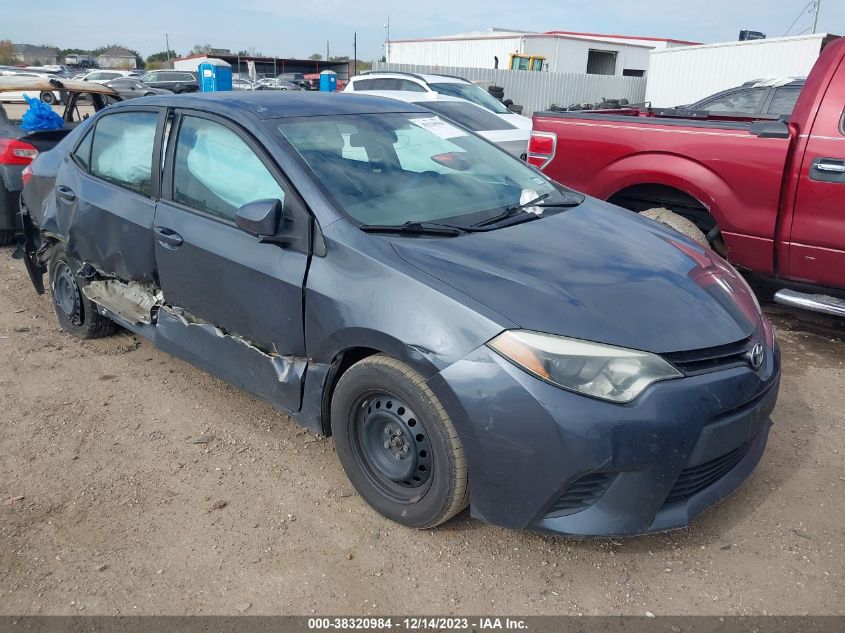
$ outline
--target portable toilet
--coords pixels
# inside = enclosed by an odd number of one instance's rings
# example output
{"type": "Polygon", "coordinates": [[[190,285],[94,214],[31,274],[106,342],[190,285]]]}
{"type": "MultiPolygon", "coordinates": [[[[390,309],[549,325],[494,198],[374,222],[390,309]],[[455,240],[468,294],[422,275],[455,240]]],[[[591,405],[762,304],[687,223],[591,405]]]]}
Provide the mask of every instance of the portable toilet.
{"type": "Polygon", "coordinates": [[[320,73],[320,80],[319,87],[320,91],[335,92],[337,89],[337,73],[331,70],[325,70],[320,73]]]}
{"type": "Polygon", "coordinates": [[[232,72],[231,65],[222,60],[214,58],[208,58],[198,65],[198,71],[200,92],[227,91],[232,91],[232,72]]]}

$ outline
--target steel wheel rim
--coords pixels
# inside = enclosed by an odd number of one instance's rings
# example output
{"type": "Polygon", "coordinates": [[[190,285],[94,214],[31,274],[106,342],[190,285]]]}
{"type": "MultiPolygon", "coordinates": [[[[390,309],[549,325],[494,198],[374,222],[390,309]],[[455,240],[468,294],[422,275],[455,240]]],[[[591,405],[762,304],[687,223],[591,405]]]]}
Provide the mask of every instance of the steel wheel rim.
{"type": "Polygon", "coordinates": [[[81,324],[81,309],[80,292],[75,277],[69,267],[65,262],[59,262],[55,268],[53,286],[53,292],[54,302],[71,322],[77,325],[81,324]]]}
{"type": "Polygon", "coordinates": [[[413,409],[395,395],[384,391],[374,390],[359,396],[354,407],[351,439],[355,458],[368,480],[383,494],[400,503],[412,503],[418,501],[430,488],[433,476],[433,463],[428,434],[413,409]]]}

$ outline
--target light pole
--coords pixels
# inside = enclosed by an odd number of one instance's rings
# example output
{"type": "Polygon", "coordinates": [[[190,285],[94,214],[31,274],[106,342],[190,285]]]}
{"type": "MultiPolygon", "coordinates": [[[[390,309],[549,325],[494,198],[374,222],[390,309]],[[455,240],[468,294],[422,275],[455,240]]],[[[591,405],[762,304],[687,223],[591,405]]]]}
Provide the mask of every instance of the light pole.
{"type": "Polygon", "coordinates": [[[818,20],[821,0],[815,0],[814,17],[812,29],[812,33],[816,33],[817,31],[818,20]]]}
{"type": "Polygon", "coordinates": [[[390,32],[390,19],[388,15],[387,21],[384,27],[386,31],[386,38],[384,46],[385,52],[385,63],[389,62],[389,54],[390,32]]]}

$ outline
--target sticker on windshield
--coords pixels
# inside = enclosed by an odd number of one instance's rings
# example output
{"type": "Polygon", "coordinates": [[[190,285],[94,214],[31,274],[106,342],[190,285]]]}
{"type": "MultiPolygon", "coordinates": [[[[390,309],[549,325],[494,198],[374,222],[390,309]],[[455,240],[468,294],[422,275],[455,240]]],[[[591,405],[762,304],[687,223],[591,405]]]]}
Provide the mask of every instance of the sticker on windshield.
{"type": "Polygon", "coordinates": [[[417,118],[411,119],[412,123],[434,134],[440,138],[445,139],[467,136],[467,134],[458,128],[444,121],[438,117],[432,117],[428,118],[417,118]]]}

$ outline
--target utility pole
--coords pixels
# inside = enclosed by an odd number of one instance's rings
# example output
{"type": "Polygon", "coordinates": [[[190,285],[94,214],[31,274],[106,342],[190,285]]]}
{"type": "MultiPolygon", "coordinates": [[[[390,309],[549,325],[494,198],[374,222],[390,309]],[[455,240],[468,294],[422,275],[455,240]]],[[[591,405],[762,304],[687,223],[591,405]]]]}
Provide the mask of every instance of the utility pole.
{"type": "Polygon", "coordinates": [[[815,0],[814,7],[814,17],[812,29],[812,33],[816,33],[817,31],[818,20],[821,0],[815,0]]]}
{"type": "Polygon", "coordinates": [[[390,19],[388,15],[387,22],[385,26],[386,32],[386,38],[384,46],[384,52],[385,62],[389,62],[388,56],[389,56],[390,31],[390,19]]]}
{"type": "Polygon", "coordinates": [[[329,42],[327,39],[326,45],[326,49],[327,53],[326,56],[326,61],[328,62],[330,58],[330,53],[329,42]]]}
{"type": "Polygon", "coordinates": [[[166,40],[166,53],[167,67],[170,68],[170,54],[169,41],[169,37],[167,33],[165,34],[166,40]]]}
{"type": "Polygon", "coordinates": [[[352,73],[353,75],[357,74],[357,33],[355,31],[353,39],[353,68],[352,73]]]}

